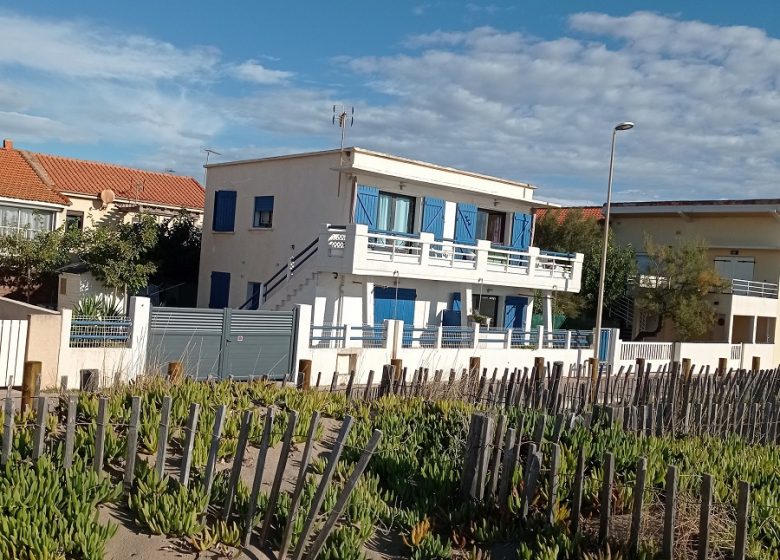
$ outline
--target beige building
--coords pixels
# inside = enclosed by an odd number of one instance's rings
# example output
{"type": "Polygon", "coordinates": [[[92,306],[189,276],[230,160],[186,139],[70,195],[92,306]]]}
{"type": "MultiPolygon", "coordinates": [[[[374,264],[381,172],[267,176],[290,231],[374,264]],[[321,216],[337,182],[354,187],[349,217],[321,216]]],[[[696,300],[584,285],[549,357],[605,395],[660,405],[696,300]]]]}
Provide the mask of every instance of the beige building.
{"type": "MultiPolygon", "coordinates": [[[[646,266],[647,257],[644,251],[644,239],[648,234],[656,244],[673,245],[683,240],[701,239],[706,245],[715,268],[728,283],[723,292],[709,295],[718,315],[717,323],[701,341],[740,343],[763,343],[774,344],[778,336],[778,284],[780,280],[780,198],[754,200],[667,201],[615,203],[611,209],[611,227],[619,243],[632,245],[636,249],[640,274],[646,266]]],[[[644,317],[625,308],[623,317],[630,320],[634,335],[655,323],[655,317],[644,317]]],[[[666,325],[658,340],[673,340],[675,336],[671,325],[666,325]]]]}
{"type": "Polygon", "coordinates": [[[549,205],[534,198],[535,186],[357,148],[347,148],[343,153],[337,150],[208,165],[207,173],[206,215],[202,241],[198,302],[200,306],[280,310],[310,303],[314,325],[382,325],[385,320],[402,320],[407,328],[432,326],[461,327],[476,319],[493,327],[528,332],[532,313],[526,311],[537,290],[543,295],[548,319],[553,291],[579,291],[583,255],[546,254],[532,245],[533,207],[549,205]]]}
{"type": "Polygon", "coordinates": [[[81,229],[105,222],[131,222],[139,213],[150,214],[161,218],[174,216],[183,210],[202,220],[204,201],[204,189],[194,178],[149,171],[104,163],[31,152],[14,148],[13,141],[6,139],[0,149],[0,234],[24,232],[31,236],[40,231],[49,231],[66,224],[81,229]]]}

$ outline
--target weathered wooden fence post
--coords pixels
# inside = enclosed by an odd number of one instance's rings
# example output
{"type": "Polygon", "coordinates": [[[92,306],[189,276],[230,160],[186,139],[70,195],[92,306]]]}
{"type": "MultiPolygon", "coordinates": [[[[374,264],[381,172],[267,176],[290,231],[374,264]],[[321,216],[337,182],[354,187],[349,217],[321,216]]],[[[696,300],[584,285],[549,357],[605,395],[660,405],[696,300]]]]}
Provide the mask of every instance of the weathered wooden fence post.
{"type": "Polygon", "coordinates": [[[75,425],[76,419],[78,398],[74,395],[70,395],[68,398],[68,405],[66,425],[66,430],[63,457],[63,467],[67,469],[72,468],[73,455],[75,440],[75,425]]]}
{"type": "Polygon", "coordinates": [[[750,497],[750,492],[751,486],[748,482],[740,481],[739,488],[737,514],[737,523],[734,552],[733,556],[734,560],[745,560],[746,554],[747,534],[749,517],[750,497]]]}
{"type": "Polygon", "coordinates": [[[633,491],[633,503],[631,525],[628,550],[630,556],[636,556],[638,553],[641,525],[641,519],[644,500],[644,496],[647,468],[647,459],[644,457],[640,457],[637,462],[636,473],[636,480],[633,491]]]}
{"type": "Polygon", "coordinates": [[[270,493],[261,531],[259,543],[261,547],[265,544],[270,528],[272,516],[275,511],[287,462],[290,449],[292,444],[292,440],[298,420],[298,414],[296,410],[291,410],[288,416],[287,428],[283,439],[283,443],[275,475],[270,493]]]}
{"type": "Polygon", "coordinates": [[[240,478],[240,474],[242,466],[253,416],[253,410],[245,410],[243,415],[238,439],[236,452],[233,461],[226,495],[222,512],[222,518],[227,521],[229,518],[232,507],[237,486],[240,478]]]}
{"type": "Polygon", "coordinates": [[[709,474],[704,474],[702,478],[701,493],[700,519],[698,541],[697,560],[707,560],[709,556],[710,524],[713,490],[713,477],[709,474]]]}
{"type": "Polygon", "coordinates": [[[46,430],[46,418],[48,411],[48,401],[47,396],[39,395],[37,399],[37,410],[35,424],[35,429],[33,443],[32,456],[33,460],[37,460],[43,455],[46,430]]]}
{"type": "Polygon", "coordinates": [[[573,537],[579,534],[581,511],[584,488],[585,454],[584,448],[581,446],[578,452],[577,464],[575,473],[571,519],[571,531],[573,537]]]}
{"type": "Polygon", "coordinates": [[[101,397],[99,401],[99,406],[97,422],[97,426],[95,446],[95,453],[93,465],[93,469],[99,473],[103,470],[103,465],[104,445],[105,441],[108,399],[105,397],[101,397]]]}
{"type": "Polygon", "coordinates": [[[662,556],[669,560],[673,560],[674,542],[674,525],[676,517],[677,501],[677,491],[678,475],[676,466],[670,465],[667,470],[665,489],[664,509],[665,513],[664,520],[664,528],[662,546],[662,556]]]}
{"type": "Polygon", "coordinates": [[[131,411],[130,420],[128,428],[126,453],[125,470],[123,481],[125,488],[131,488],[134,479],[137,450],[138,430],[140,421],[141,405],[141,401],[140,396],[132,396],[131,401],[131,411]]]}
{"type": "Polygon", "coordinates": [[[301,560],[311,531],[316,518],[324,500],[326,490],[331,480],[342,452],[351,428],[354,422],[354,418],[347,414],[344,419],[336,441],[329,456],[328,462],[319,484],[312,502],[311,508],[308,514],[301,533],[299,541],[292,555],[292,560],[301,560]]]}
{"type": "Polygon", "coordinates": [[[180,484],[185,487],[188,486],[190,472],[192,460],[192,455],[197,428],[200,405],[197,403],[191,403],[189,413],[187,424],[185,430],[185,439],[183,448],[180,475],[180,484]]]}
{"type": "Polygon", "coordinates": [[[169,428],[171,405],[171,396],[167,395],[163,397],[157,449],[156,462],[155,466],[157,473],[160,477],[164,476],[164,471],[167,453],[167,443],[169,428]]]}
{"type": "Polygon", "coordinates": [[[348,480],[346,482],[344,488],[338,497],[335,506],[326,520],[320,532],[312,545],[308,558],[315,559],[317,558],[325,542],[345,508],[349,498],[353,491],[360,477],[365,470],[372,456],[382,437],[382,431],[374,429],[373,434],[348,480]]]}
{"type": "Polygon", "coordinates": [[[278,558],[282,560],[286,558],[290,543],[293,527],[300,503],[305,483],[306,472],[309,466],[314,438],[319,421],[320,415],[319,411],[314,411],[311,419],[304,451],[302,456],[294,490],[291,500],[287,522],[282,535],[278,558]]]}
{"type": "Polygon", "coordinates": [[[24,363],[22,386],[21,411],[23,413],[32,405],[32,399],[36,392],[36,388],[39,382],[42,366],[42,362],[36,361],[28,361],[24,363]]]}
{"type": "Polygon", "coordinates": [[[254,524],[254,515],[261,486],[267,457],[267,452],[269,448],[275,413],[275,408],[269,408],[266,413],[263,431],[258,456],[255,465],[255,472],[244,524],[244,531],[242,537],[242,542],[245,547],[249,545],[254,524]]]}
{"type": "Polygon", "coordinates": [[[204,490],[206,495],[210,495],[213,483],[215,470],[219,449],[220,439],[224,424],[227,409],[226,405],[222,405],[217,408],[213,428],[206,468],[204,475],[204,490]]]}
{"type": "Polygon", "coordinates": [[[609,519],[611,515],[611,504],[615,465],[614,453],[610,452],[606,452],[604,459],[604,479],[600,499],[600,512],[599,541],[602,545],[606,543],[609,537],[609,519]]]}
{"type": "Polygon", "coordinates": [[[10,392],[5,396],[4,407],[3,434],[2,454],[0,457],[0,464],[5,465],[9,459],[12,447],[14,426],[14,406],[13,397],[10,392]]]}

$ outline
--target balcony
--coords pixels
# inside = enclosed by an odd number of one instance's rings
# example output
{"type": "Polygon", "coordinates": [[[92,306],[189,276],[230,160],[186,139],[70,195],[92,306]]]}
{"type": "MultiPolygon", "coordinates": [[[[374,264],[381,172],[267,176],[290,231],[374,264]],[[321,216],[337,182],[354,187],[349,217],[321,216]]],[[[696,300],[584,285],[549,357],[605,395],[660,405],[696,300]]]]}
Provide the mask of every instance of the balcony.
{"type": "Polygon", "coordinates": [[[726,288],[725,293],[729,293],[733,295],[754,297],[774,299],[778,299],[778,284],[772,283],[760,282],[738,279],[732,279],[729,286],[726,288]]]}
{"type": "Polygon", "coordinates": [[[487,241],[478,241],[476,245],[465,245],[450,241],[435,241],[433,234],[425,233],[411,235],[383,232],[369,232],[366,225],[353,224],[346,226],[326,225],[319,237],[317,259],[321,270],[361,275],[413,278],[533,289],[578,292],[580,288],[583,254],[571,255],[541,252],[536,246],[523,251],[496,246],[487,241]]]}

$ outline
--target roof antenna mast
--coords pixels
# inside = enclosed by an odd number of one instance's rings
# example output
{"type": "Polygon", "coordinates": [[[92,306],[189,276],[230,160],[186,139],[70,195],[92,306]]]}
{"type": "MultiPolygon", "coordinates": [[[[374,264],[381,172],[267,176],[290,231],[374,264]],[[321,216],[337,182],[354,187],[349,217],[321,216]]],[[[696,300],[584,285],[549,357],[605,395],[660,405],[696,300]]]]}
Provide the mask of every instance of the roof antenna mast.
{"type": "Polygon", "coordinates": [[[337,105],[333,105],[333,109],[332,124],[338,124],[340,131],[340,156],[338,178],[338,185],[337,196],[340,196],[341,181],[342,173],[341,169],[343,165],[344,147],[345,135],[347,126],[352,127],[354,122],[354,106],[350,107],[349,112],[343,104],[337,109],[337,105]]]}
{"type": "Polygon", "coordinates": [[[222,154],[212,149],[208,148],[202,148],[202,151],[206,153],[204,167],[203,188],[207,187],[206,186],[206,176],[207,170],[206,166],[207,166],[209,162],[209,158],[212,154],[221,156],[222,154]]]}

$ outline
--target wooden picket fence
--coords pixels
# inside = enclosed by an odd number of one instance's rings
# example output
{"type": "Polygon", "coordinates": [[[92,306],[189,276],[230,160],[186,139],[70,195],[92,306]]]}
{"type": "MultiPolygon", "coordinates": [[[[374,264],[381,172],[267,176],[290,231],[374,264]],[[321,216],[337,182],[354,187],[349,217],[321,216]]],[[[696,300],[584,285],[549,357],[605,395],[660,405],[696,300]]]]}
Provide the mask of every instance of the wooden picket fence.
{"type": "MultiPolygon", "coordinates": [[[[583,449],[579,449],[571,494],[567,496],[559,496],[561,456],[560,438],[564,429],[572,425],[575,416],[560,413],[556,416],[552,438],[548,441],[543,440],[547,415],[538,415],[530,438],[524,438],[520,428],[507,427],[507,416],[476,413],[471,416],[461,476],[460,494],[462,499],[493,503],[506,514],[512,488],[512,476],[517,469],[522,471],[522,502],[519,514],[522,520],[527,520],[537,490],[546,489],[546,509],[544,513],[547,524],[554,525],[555,508],[563,498],[571,512],[569,521],[571,534],[575,537],[583,535],[583,496],[585,485],[585,455],[583,449]],[[549,467],[543,471],[543,445],[549,449],[549,467]]],[[[676,466],[668,465],[663,492],[663,524],[661,542],[661,557],[670,560],[675,557],[675,540],[677,521],[679,472],[676,466]]],[[[645,507],[647,459],[641,456],[636,463],[636,479],[632,489],[633,500],[628,538],[625,542],[629,559],[637,556],[639,548],[641,532],[647,511],[645,507]]],[[[599,494],[597,542],[602,546],[610,541],[614,513],[612,507],[615,484],[615,452],[606,452],[603,458],[604,475],[599,494]]],[[[701,477],[696,557],[703,560],[710,557],[714,478],[705,472],[701,477]]],[[[740,480],[733,551],[734,560],[744,560],[746,556],[751,487],[748,483],[740,480]]]]}
{"type": "MultiPolygon", "coordinates": [[[[253,534],[257,536],[257,546],[262,548],[268,541],[273,513],[276,509],[298,419],[298,412],[289,411],[279,459],[275,467],[266,464],[274,417],[281,412],[272,407],[266,410],[258,457],[255,465],[249,504],[242,526],[242,544],[247,547],[253,534]],[[259,526],[253,525],[259,493],[268,466],[274,474],[266,510],[259,526]]],[[[374,430],[371,437],[337,499],[335,507],[328,513],[319,532],[312,534],[318,515],[355,419],[347,414],[344,419],[329,455],[299,541],[291,556],[295,560],[316,558],[347,506],[350,497],[382,438],[382,430],[374,430]]],[[[170,474],[184,487],[190,483],[192,456],[200,409],[199,403],[191,403],[184,433],[184,442],[177,473],[164,473],[169,451],[168,438],[172,399],[166,395],[162,401],[155,466],[158,475],[170,474]]],[[[292,495],[292,502],[287,523],[283,530],[282,546],[278,555],[279,560],[286,559],[292,536],[292,525],[300,506],[306,473],[310,464],[315,437],[321,414],[315,411],[312,416],[292,495]]],[[[230,467],[229,482],[224,504],[215,513],[227,522],[233,507],[249,438],[249,432],[256,410],[248,409],[242,413],[236,451],[230,467]]],[[[139,457],[138,446],[141,398],[133,395],[129,424],[121,426],[126,429],[127,448],[122,477],[125,493],[131,491],[136,471],[135,466],[139,457]]],[[[32,398],[35,411],[33,430],[32,460],[36,460],[53,448],[54,438],[50,437],[47,446],[46,429],[50,398],[44,394],[32,398]]],[[[206,495],[210,495],[216,472],[219,447],[228,410],[225,404],[217,407],[202,484],[206,495]]],[[[105,474],[104,452],[107,427],[112,425],[107,421],[108,397],[100,397],[94,442],[95,452],[92,468],[97,472],[105,474]]],[[[63,431],[63,468],[73,468],[78,397],[69,394],[66,421],[63,431]]],[[[14,430],[23,427],[14,425],[15,398],[9,391],[4,400],[4,417],[0,465],[4,466],[11,458],[14,430]]]]}
{"type": "Polygon", "coordinates": [[[702,366],[697,373],[694,366],[687,363],[664,364],[654,371],[650,362],[637,359],[637,369],[621,367],[617,372],[606,366],[595,372],[585,366],[573,367],[567,373],[562,362],[549,363],[539,358],[536,367],[492,372],[462,370],[459,375],[455,370],[400,369],[392,365],[383,365],[380,375],[370,369],[365,384],[357,384],[354,370],[346,377],[334,373],[330,386],[320,386],[321,372],[309,388],[345,394],[350,399],[372,400],[384,396],[462,399],[483,406],[504,408],[519,406],[545,411],[549,414],[568,413],[583,415],[604,413],[612,420],[622,422],[624,428],[657,434],[699,435],[703,433],[722,435],[737,435],[751,442],[780,442],[780,369],[711,371],[702,366]]]}

